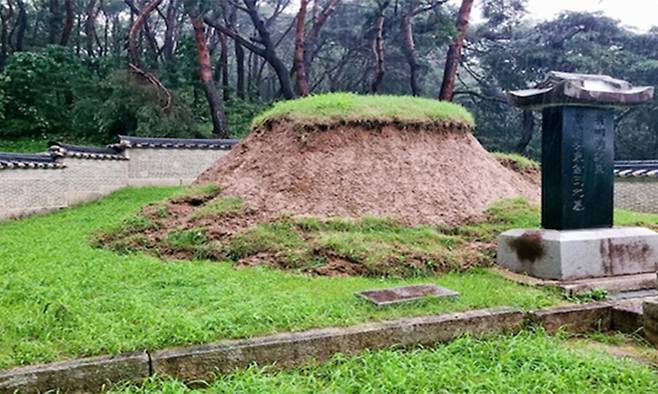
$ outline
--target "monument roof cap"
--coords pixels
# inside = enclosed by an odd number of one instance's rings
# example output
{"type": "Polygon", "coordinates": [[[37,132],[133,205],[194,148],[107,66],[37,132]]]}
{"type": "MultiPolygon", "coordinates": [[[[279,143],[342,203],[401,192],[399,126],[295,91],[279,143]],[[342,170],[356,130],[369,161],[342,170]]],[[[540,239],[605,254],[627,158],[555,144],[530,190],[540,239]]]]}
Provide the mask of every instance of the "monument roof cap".
{"type": "Polygon", "coordinates": [[[631,83],[604,75],[568,73],[555,71],[550,71],[544,80],[531,89],[512,91],[507,92],[508,101],[512,105],[526,109],[541,109],[546,107],[566,105],[575,105],[601,107],[622,107],[644,103],[653,100],[654,88],[646,86],[635,87],[631,83]]]}

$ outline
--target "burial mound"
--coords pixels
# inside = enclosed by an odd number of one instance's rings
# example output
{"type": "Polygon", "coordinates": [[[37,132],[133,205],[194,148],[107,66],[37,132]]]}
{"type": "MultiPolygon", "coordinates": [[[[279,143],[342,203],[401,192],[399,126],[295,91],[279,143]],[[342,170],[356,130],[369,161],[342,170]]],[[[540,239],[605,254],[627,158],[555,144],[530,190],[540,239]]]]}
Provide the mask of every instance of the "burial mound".
{"type": "Polygon", "coordinates": [[[118,251],[146,250],[163,257],[186,258],[198,257],[232,261],[240,266],[265,265],[322,275],[413,276],[465,269],[491,263],[491,241],[460,236],[447,228],[484,218],[486,207],[499,200],[519,196],[536,201],[539,196],[538,186],[515,171],[503,166],[479,144],[472,134],[473,122],[471,115],[459,105],[412,97],[362,96],[350,94],[332,94],[279,103],[255,120],[252,133],[198,178],[197,185],[165,201],[150,205],[118,228],[98,235],[97,242],[118,251]]]}
{"type": "Polygon", "coordinates": [[[458,224],[481,215],[491,203],[504,198],[520,196],[537,201],[539,189],[524,177],[502,165],[482,147],[472,134],[473,121],[465,110],[456,105],[429,100],[373,96],[340,95],[335,105],[324,97],[298,100],[316,109],[301,117],[288,102],[289,110],[279,109],[258,119],[253,132],[227,155],[219,160],[198,178],[199,183],[213,182],[219,185],[223,195],[240,196],[250,206],[270,216],[286,212],[294,215],[337,216],[356,218],[368,215],[391,218],[408,225],[427,224],[458,224]],[[319,100],[323,105],[311,105],[319,100]]]}

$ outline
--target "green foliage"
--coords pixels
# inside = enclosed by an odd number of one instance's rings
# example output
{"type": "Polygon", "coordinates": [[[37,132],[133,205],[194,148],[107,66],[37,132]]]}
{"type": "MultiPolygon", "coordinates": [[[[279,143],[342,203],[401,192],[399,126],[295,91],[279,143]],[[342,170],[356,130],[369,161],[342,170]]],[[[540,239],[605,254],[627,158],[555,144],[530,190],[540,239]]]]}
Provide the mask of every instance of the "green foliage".
{"type": "Polygon", "coordinates": [[[466,238],[467,239],[485,242],[494,242],[497,235],[511,228],[537,228],[540,224],[540,216],[539,207],[533,205],[523,198],[516,198],[502,200],[491,205],[485,213],[487,218],[481,222],[450,229],[447,231],[466,238]]]}
{"type": "Polygon", "coordinates": [[[26,153],[43,152],[48,149],[48,142],[57,139],[55,138],[51,139],[39,138],[25,138],[21,139],[0,139],[0,152],[21,152],[26,153]]]}
{"type": "Polygon", "coordinates": [[[300,234],[294,230],[294,223],[290,220],[284,219],[276,222],[260,224],[248,230],[238,234],[222,247],[225,256],[235,261],[262,253],[268,252],[273,254],[283,261],[283,266],[290,269],[305,268],[315,265],[315,258],[312,254],[311,251],[300,234]]]}
{"type": "Polygon", "coordinates": [[[367,321],[507,305],[534,309],[558,303],[560,299],[553,293],[514,284],[487,270],[475,270],[462,274],[452,273],[430,278],[405,280],[353,277],[311,277],[262,268],[235,269],[231,263],[200,261],[163,261],[141,254],[120,255],[93,247],[88,243],[90,234],[100,227],[108,229],[119,224],[145,204],[168,197],[181,190],[172,188],[125,189],[99,201],[53,213],[0,224],[0,369],[77,357],[205,342],[314,327],[345,326],[367,321]],[[433,283],[453,289],[462,295],[456,300],[426,300],[381,310],[353,296],[354,292],[375,288],[398,286],[414,283],[433,283]]]}
{"type": "Polygon", "coordinates": [[[40,51],[15,53],[10,59],[4,71],[0,76],[0,108],[3,114],[0,118],[0,137],[12,139],[40,139],[44,136],[58,136],[78,143],[85,141],[98,144],[113,141],[117,134],[170,137],[203,137],[191,110],[173,91],[170,108],[165,109],[167,99],[162,91],[142,78],[127,71],[114,71],[105,76],[99,76],[94,70],[95,65],[83,60],[68,49],[57,46],[50,46],[40,51]]]}
{"type": "Polygon", "coordinates": [[[92,118],[83,120],[92,128],[95,123],[105,139],[120,134],[128,134],[140,136],[180,137],[209,137],[202,134],[197,126],[191,109],[179,99],[175,92],[171,92],[171,102],[170,107],[166,109],[167,97],[160,89],[146,81],[141,77],[127,71],[115,71],[99,84],[103,94],[94,97],[90,97],[79,105],[78,109],[80,114],[89,113],[95,114],[92,118]],[[92,109],[97,106],[96,112],[92,109]]]}
{"type": "Polygon", "coordinates": [[[568,297],[567,298],[571,301],[579,303],[587,303],[597,301],[601,301],[607,299],[608,295],[608,290],[601,288],[596,288],[586,293],[568,297]]]}
{"type": "Polygon", "coordinates": [[[614,213],[614,219],[616,224],[630,226],[651,227],[658,230],[658,214],[633,212],[628,210],[616,209],[614,213]]]}
{"type": "Polygon", "coordinates": [[[5,114],[0,121],[0,137],[33,137],[43,134],[62,132],[71,128],[70,112],[73,108],[78,97],[88,90],[93,90],[93,86],[96,81],[88,69],[72,51],[58,46],[50,46],[41,51],[16,53],[10,58],[0,78],[0,90],[5,114]]]}
{"type": "Polygon", "coordinates": [[[300,99],[278,102],[270,109],[259,115],[254,119],[252,127],[258,127],[269,119],[278,118],[285,118],[302,123],[322,124],[348,120],[365,121],[371,120],[378,121],[389,121],[432,122],[448,120],[463,122],[469,125],[474,125],[473,117],[462,107],[456,104],[429,99],[407,96],[367,95],[359,95],[351,93],[331,93],[305,97],[300,99]]]}
{"type": "Polygon", "coordinates": [[[240,99],[236,97],[233,97],[225,103],[225,111],[231,135],[234,138],[244,138],[251,130],[251,125],[254,118],[259,114],[266,110],[269,106],[268,104],[257,101],[248,101],[240,99]]]}
{"type": "MultiPolygon", "coordinates": [[[[269,263],[287,269],[304,272],[327,267],[334,261],[342,262],[351,274],[373,277],[396,277],[400,278],[432,275],[441,272],[466,268],[465,251],[460,247],[465,245],[462,239],[441,233],[438,229],[428,226],[407,227],[390,220],[371,217],[354,220],[337,218],[323,219],[312,217],[284,218],[273,222],[261,223],[235,235],[220,245],[211,245],[219,252],[215,255],[238,262],[257,256],[265,256],[269,263]]],[[[202,250],[210,245],[199,245],[196,255],[203,255],[202,250]]],[[[486,260],[482,254],[480,261],[486,260]]]]}
{"type": "MultiPolygon", "coordinates": [[[[426,348],[370,350],[356,356],[337,354],[330,361],[319,364],[312,364],[285,371],[270,366],[262,367],[253,366],[229,375],[218,376],[216,381],[207,383],[207,387],[197,392],[219,393],[240,392],[267,393],[508,393],[655,393],[658,389],[658,377],[651,367],[596,351],[580,352],[569,349],[566,341],[551,337],[541,331],[524,331],[519,334],[480,339],[464,336],[449,343],[426,348]]],[[[187,393],[192,391],[181,382],[170,379],[150,378],[141,387],[125,386],[115,390],[122,393],[187,393]]]]}

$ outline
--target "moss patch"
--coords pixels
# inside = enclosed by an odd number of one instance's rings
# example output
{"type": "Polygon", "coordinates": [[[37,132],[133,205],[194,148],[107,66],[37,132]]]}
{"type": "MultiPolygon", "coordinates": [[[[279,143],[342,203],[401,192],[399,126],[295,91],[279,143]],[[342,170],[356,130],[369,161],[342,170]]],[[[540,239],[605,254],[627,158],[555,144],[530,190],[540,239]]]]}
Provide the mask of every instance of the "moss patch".
{"type": "Polygon", "coordinates": [[[256,128],[271,120],[280,119],[287,119],[297,123],[319,125],[353,121],[369,121],[392,122],[398,121],[414,123],[434,123],[448,121],[455,121],[471,126],[475,124],[473,117],[466,109],[459,105],[430,99],[405,96],[375,95],[360,95],[349,93],[330,93],[305,97],[300,99],[278,102],[273,107],[256,117],[251,126],[256,128]]]}

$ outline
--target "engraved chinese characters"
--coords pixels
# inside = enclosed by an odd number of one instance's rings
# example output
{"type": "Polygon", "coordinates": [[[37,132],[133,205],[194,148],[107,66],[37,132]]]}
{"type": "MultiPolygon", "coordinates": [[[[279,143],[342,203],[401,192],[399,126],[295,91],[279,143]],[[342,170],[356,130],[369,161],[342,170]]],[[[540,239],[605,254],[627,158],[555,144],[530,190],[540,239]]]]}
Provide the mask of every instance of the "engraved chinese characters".
{"type": "Polygon", "coordinates": [[[561,230],[611,227],[613,208],[613,167],[614,163],[613,142],[613,109],[576,106],[548,107],[543,111],[542,162],[542,224],[544,228],[561,230]]]}
{"type": "Polygon", "coordinates": [[[614,115],[615,108],[638,104],[652,100],[653,87],[635,87],[628,82],[601,75],[572,74],[552,71],[547,74],[546,80],[538,84],[535,88],[507,93],[510,103],[524,109],[542,110],[543,125],[542,130],[542,225],[545,229],[564,230],[587,229],[612,227],[613,219],[614,115]]]}

